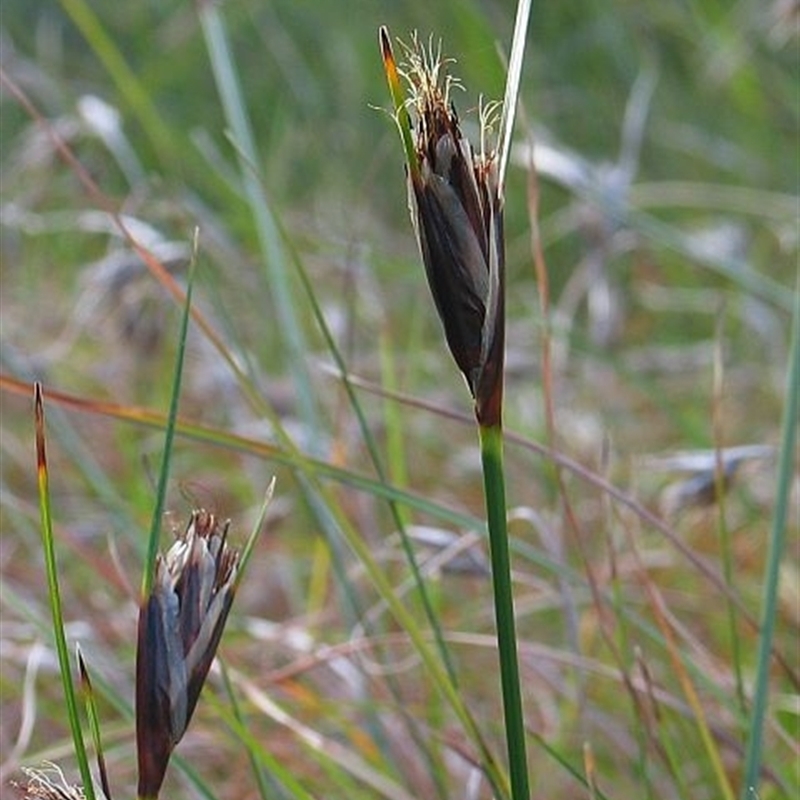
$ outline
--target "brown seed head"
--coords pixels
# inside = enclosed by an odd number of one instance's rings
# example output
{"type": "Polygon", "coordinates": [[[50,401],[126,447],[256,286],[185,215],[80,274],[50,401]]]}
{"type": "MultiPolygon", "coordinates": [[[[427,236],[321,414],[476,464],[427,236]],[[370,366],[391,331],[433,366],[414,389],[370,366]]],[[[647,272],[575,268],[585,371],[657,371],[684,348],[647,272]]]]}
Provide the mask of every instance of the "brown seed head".
{"type": "Polygon", "coordinates": [[[481,109],[481,151],[476,154],[462,132],[455,107],[450,98],[451,89],[459,84],[446,70],[448,61],[441,58],[440,49],[422,48],[416,38],[406,50],[407,61],[401,71],[412,91],[408,106],[415,119],[414,146],[416,161],[408,171],[410,208],[429,285],[454,359],[465,377],[476,404],[476,414],[481,425],[500,425],[501,417],[504,346],[504,266],[503,201],[499,189],[495,154],[486,151],[484,138],[497,105],[489,105],[481,109]]]}
{"type": "Polygon", "coordinates": [[[137,748],[139,765],[139,797],[157,798],[172,751],[185,732],[217,649],[232,602],[239,554],[227,546],[228,522],[221,524],[213,514],[200,510],[193,513],[186,531],[156,563],[155,581],[150,595],[144,602],[139,615],[136,679],[137,748]]]}

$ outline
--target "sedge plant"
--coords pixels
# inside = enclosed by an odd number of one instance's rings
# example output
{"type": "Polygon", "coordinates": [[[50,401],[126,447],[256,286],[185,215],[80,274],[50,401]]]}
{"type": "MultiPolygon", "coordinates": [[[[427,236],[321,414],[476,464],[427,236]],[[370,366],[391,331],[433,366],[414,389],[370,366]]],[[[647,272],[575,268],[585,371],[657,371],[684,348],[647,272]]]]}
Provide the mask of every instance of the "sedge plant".
{"type": "Polygon", "coordinates": [[[491,559],[492,577],[511,797],[515,800],[530,798],[508,541],[503,454],[502,413],[505,332],[505,250],[503,228],[503,186],[530,4],[520,3],[505,98],[500,119],[499,149],[488,149],[487,137],[498,111],[497,103],[480,104],[481,142],[476,152],[463,134],[449,93],[456,80],[447,73],[447,62],[431,41],[426,49],[414,35],[410,46],[403,45],[406,61],[398,66],[387,28],[381,27],[379,35],[382,58],[405,155],[411,216],[427,278],[451,354],[465,379],[473,399],[480,440],[491,559]],[[410,91],[406,99],[402,78],[410,91]]]}
{"type": "MultiPolygon", "coordinates": [[[[241,552],[227,543],[229,523],[202,509],[193,511],[186,530],[163,555],[158,552],[159,532],[177,418],[184,354],[190,313],[192,284],[190,279],[184,307],[165,446],[143,580],[136,648],[136,744],[138,767],[137,800],[157,800],[173,751],[186,732],[217,650],[233,600],[271,499],[275,479],[270,483],[258,522],[241,552]]],[[[95,699],[85,661],[78,649],[78,664],[86,701],[86,713],[98,762],[101,790],[95,787],[89,764],[68,655],[54,546],[45,442],[43,387],[37,382],[34,387],[35,437],[44,552],[53,629],[70,728],[83,786],[70,785],[56,765],[24,770],[28,782],[22,787],[26,798],[111,799],[95,699]]]]}

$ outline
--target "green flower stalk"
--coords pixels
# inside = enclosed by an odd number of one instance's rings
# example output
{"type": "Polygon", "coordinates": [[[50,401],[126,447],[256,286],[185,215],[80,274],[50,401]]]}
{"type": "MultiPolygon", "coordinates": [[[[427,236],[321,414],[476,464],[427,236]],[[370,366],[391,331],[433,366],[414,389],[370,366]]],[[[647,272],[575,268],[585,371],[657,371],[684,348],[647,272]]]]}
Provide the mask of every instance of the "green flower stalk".
{"type": "Polygon", "coordinates": [[[140,609],[136,665],[136,727],[139,776],[138,795],[141,800],[152,800],[158,796],[172,751],[185,733],[217,649],[233,600],[239,565],[239,552],[227,546],[228,522],[221,524],[213,514],[200,510],[193,513],[187,528],[165,555],[157,557],[153,587],[140,609]]]}
{"type": "MultiPolygon", "coordinates": [[[[405,47],[406,65],[397,66],[386,27],[380,29],[380,47],[406,159],[410,211],[426,275],[450,350],[472,393],[480,436],[489,534],[502,692],[512,799],[530,800],[508,544],[502,447],[502,409],[505,327],[505,254],[503,230],[502,170],[497,161],[505,163],[513,118],[510,107],[515,101],[522,50],[518,50],[509,85],[501,128],[505,124],[502,159],[486,148],[486,137],[498,105],[480,106],[481,144],[477,153],[463,134],[449,91],[458,83],[446,71],[447,62],[431,45],[426,51],[414,37],[411,47],[405,47]],[[401,77],[411,90],[406,100],[401,77]]],[[[516,25],[515,42],[524,46],[524,30],[527,23],[527,8],[516,25]]]]}

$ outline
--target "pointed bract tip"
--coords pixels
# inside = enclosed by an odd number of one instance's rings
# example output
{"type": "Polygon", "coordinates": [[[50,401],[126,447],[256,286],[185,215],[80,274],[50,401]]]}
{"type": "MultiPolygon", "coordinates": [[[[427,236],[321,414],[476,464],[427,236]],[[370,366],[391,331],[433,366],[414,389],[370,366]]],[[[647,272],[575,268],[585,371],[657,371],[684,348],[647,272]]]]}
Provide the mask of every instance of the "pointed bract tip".
{"type": "Polygon", "coordinates": [[[41,472],[46,470],[45,430],[44,425],[44,418],[43,395],[41,383],[37,381],[34,384],[34,405],[35,427],[35,439],[37,459],[37,469],[41,472]]]}
{"type": "Polygon", "coordinates": [[[379,31],[379,41],[384,68],[387,79],[395,106],[398,106],[398,98],[401,92],[400,81],[397,66],[391,44],[388,28],[382,25],[379,31]]]}
{"type": "Polygon", "coordinates": [[[383,25],[379,29],[379,40],[382,54],[384,61],[393,57],[389,33],[387,26],[383,25]]]}
{"type": "Polygon", "coordinates": [[[87,667],[81,650],[79,646],[76,646],[76,657],[78,664],[82,684],[88,687],[89,691],[91,691],[91,682],[89,676],[87,667]]]}

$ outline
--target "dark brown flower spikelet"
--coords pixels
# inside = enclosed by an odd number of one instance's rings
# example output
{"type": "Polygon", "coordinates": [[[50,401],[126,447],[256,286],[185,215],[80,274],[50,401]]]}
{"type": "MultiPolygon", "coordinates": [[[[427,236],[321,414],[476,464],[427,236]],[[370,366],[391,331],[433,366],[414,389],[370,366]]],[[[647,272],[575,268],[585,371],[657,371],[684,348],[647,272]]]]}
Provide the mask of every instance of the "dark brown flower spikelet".
{"type": "Polygon", "coordinates": [[[187,529],[164,556],[158,556],[154,584],[140,611],[138,631],[136,679],[136,712],[139,773],[139,798],[154,798],[158,795],[172,751],[185,732],[197,703],[204,682],[216,652],[233,599],[239,554],[227,546],[228,523],[221,524],[213,514],[200,510],[193,513],[187,529]]]}
{"type": "Polygon", "coordinates": [[[501,421],[504,346],[504,266],[503,201],[499,188],[495,154],[486,152],[484,136],[496,106],[481,107],[481,147],[477,155],[464,135],[450,94],[457,81],[446,72],[447,61],[431,45],[426,51],[415,38],[406,51],[407,62],[402,71],[412,91],[409,107],[416,120],[414,139],[416,162],[408,171],[410,207],[426,274],[449,347],[475,399],[477,420],[483,425],[499,425],[501,421]]]}

